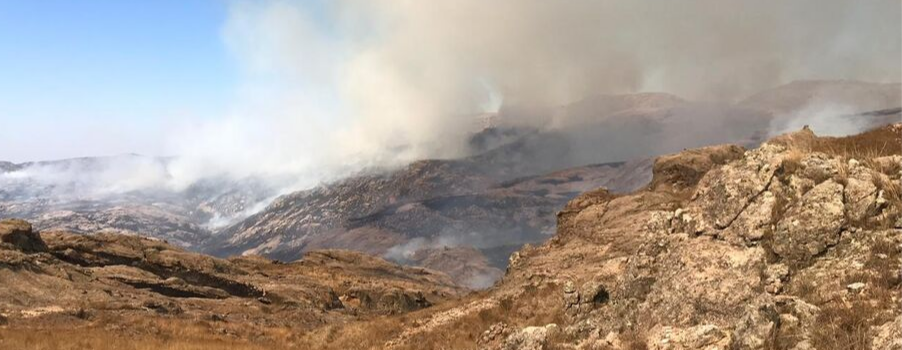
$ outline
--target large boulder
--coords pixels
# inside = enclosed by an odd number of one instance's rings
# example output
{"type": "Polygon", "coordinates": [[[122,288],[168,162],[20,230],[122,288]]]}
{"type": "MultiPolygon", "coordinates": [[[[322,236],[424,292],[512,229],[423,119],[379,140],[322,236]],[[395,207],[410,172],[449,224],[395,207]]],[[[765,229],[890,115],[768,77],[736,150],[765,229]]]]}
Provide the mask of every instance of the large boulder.
{"type": "Polygon", "coordinates": [[[821,253],[829,247],[837,243],[839,239],[841,228],[845,221],[843,197],[843,186],[831,180],[827,180],[806,193],[798,204],[791,207],[777,225],[774,236],[773,249],[776,254],[793,262],[804,262],[821,253]]]}
{"type": "Polygon", "coordinates": [[[549,324],[543,327],[532,326],[524,328],[517,332],[511,335],[506,339],[502,349],[507,350],[541,350],[546,349],[548,338],[552,336],[552,334],[558,330],[558,326],[555,324],[549,324]]]}
{"type": "MultiPolygon", "coordinates": [[[[695,194],[695,198],[688,210],[692,218],[691,233],[704,234],[714,236],[722,235],[721,230],[729,228],[746,209],[752,206],[755,211],[760,208],[750,205],[765,192],[770,185],[776,171],[780,167],[781,157],[778,155],[786,150],[781,146],[765,144],[762,148],[747,152],[743,159],[710,171],[700,180],[695,194]]],[[[755,220],[745,220],[749,225],[756,226],[755,220]]]]}
{"type": "Polygon", "coordinates": [[[39,234],[32,229],[32,225],[26,221],[18,219],[5,219],[0,221],[0,242],[12,245],[14,248],[28,253],[43,252],[47,252],[47,246],[41,238],[39,234]]]}

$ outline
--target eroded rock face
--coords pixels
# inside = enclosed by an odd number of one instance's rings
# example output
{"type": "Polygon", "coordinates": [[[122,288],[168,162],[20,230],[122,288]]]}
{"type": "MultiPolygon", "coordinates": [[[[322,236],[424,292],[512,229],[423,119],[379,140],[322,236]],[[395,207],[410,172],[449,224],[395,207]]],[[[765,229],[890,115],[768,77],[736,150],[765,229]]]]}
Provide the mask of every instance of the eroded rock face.
{"type": "Polygon", "coordinates": [[[638,318],[645,320],[655,320],[663,324],[678,326],[689,326],[701,319],[712,320],[716,319],[727,320],[732,315],[741,314],[746,306],[754,302],[763,284],[761,273],[765,266],[765,255],[763,250],[759,248],[744,249],[707,238],[672,242],[667,247],[667,251],[657,256],[655,262],[651,267],[675,266],[680,268],[663,270],[655,275],[655,282],[639,311],[638,318]]]}
{"type": "Polygon", "coordinates": [[[855,222],[861,222],[865,221],[878,210],[876,203],[878,195],[877,181],[876,177],[885,175],[873,172],[863,166],[857,160],[851,159],[848,163],[849,176],[844,187],[844,191],[843,195],[848,208],[847,213],[848,220],[855,222]]]}
{"type": "Polygon", "coordinates": [[[13,219],[0,220],[0,242],[12,245],[16,249],[29,253],[46,251],[47,247],[38,233],[33,231],[31,224],[23,220],[13,219]]]}

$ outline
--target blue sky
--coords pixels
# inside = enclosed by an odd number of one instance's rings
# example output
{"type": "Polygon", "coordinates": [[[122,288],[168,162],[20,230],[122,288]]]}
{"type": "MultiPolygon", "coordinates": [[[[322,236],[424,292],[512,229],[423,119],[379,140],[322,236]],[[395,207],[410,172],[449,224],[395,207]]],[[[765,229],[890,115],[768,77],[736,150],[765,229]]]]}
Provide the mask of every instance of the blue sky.
{"type": "Polygon", "coordinates": [[[210,118],[221,114],[234,94],[241,73],[237,63],[230,55],[222,40],[221,31],[228,9],[228,2],[215,0],[165,0],[143,1],[98,0],[86,1],[56,0],[0,0],[0,160],[20,161],[96,154],[130,152],[154,153],[159,151],[152,139],[160,136],[152,131],[162,132],[162,124],[172,120],[210,118]]]}

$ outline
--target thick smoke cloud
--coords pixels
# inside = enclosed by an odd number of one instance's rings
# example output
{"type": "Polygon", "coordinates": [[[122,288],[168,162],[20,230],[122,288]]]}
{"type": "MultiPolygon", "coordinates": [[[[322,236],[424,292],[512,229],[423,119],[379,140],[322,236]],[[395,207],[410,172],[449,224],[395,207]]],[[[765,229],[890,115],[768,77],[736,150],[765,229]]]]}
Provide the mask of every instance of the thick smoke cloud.
{"type": "Polygon", "coordinates": [[[315,140],[317,152],[327,155],[313,164],[328,164],[331,158],[370,164],[401,163],[415,158],[456,156],[465,151],[462,135],[474,127],[472,115],[506,105],[554,106],[572,102],[590,94],[666,91],[691,100],[732,102],[758,91],[797,79],[856,79],[877,82],[900,81],[900,2],[895,0],[857,1],[848,0],[756,1],[602,1],[586,0],[556,1],[524,0],[481,1],[347,0],[311,3],[274,0],[263,2],[240,1],[232,3],[230,18],[224,33],[234,52],[246,63],[255,79],[290,88],[274,92],[286,112],[285,120],[304,120],[323,129],[309,134],[302,125],[290,125],[299,138],[315,140]],[[320,115],[309,114],[311,107],[323,107],[320,115]]]}

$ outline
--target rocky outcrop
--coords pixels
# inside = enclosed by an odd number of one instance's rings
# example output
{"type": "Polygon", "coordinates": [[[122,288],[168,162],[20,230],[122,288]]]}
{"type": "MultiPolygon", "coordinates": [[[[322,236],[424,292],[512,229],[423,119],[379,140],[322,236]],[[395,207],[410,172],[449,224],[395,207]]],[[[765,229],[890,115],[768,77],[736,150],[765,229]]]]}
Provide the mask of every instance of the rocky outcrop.
{"type": "Polygon", "coordinates": [[[845,214],[843,198],[843,186],[832,180],[828,180],[815,186],[802,196],[799,202],[788,210],[782,220],[778,222],[774,234],[772,247],[775,254],[790,262],[806,261],[824,252],[828,247],[836,244],[840,237],[841,230],[845,222],[845,214]]]}
{"type": "Polygon", "coordinates": [[[31,224],[23,220],[11,219],[0,220],[0,242],[10,245],[15,249],[28,253],[43,252],[47,251],[47,247],[39,235],[33,231],[31,224]]]}

